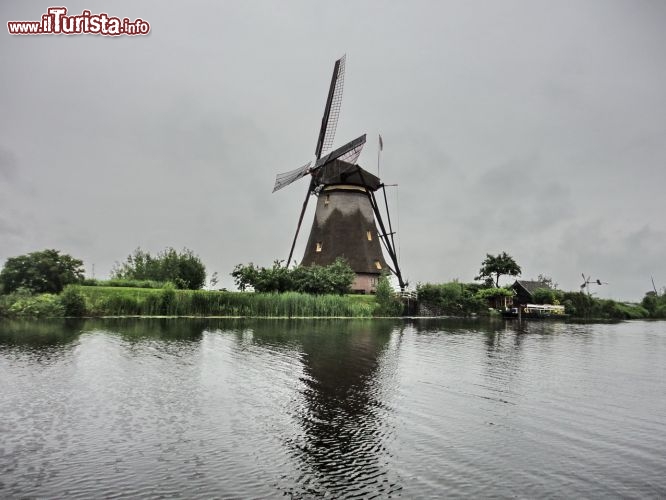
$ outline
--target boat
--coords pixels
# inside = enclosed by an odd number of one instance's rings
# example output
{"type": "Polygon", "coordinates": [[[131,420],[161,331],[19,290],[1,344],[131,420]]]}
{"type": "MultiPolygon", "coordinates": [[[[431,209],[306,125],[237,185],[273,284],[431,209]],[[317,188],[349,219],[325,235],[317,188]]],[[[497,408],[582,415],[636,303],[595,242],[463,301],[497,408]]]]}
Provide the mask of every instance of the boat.
{"type": "Polygon", "coordinates": [[[563,319],[568,316],[565,312],[565,307],[561,305],[539,304],[527,304],[520,306],[507,309],[501,312],[504,319],[563,319]]]}

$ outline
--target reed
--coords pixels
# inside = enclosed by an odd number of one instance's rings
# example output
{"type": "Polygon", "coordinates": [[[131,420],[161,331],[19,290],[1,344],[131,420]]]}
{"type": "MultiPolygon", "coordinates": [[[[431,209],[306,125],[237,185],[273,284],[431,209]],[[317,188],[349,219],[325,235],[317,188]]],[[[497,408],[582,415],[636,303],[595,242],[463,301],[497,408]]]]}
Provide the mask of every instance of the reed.
{"type": "Polygon", "coordinates": [[[336,295],[312,295],[294,292],[279,293],[245,293],[233,292],[177,290],[171,288],[157,289],[102,287],[98,286],[90,287],[83,286],[78,288],[86,300],[86,314],[94,316],[219,316],[242,317],[372,317],[376,307],[374,296],[336,295]]]}
{"type": "Polygon", "coordinates": [[[150,280],[115,279],[103,280],[89,279],[85,279],[82,284],[86,286],[115,287],[140,288],[152,288],[156,289],[163,288],[166,283],[158,281],[150,280]]]}

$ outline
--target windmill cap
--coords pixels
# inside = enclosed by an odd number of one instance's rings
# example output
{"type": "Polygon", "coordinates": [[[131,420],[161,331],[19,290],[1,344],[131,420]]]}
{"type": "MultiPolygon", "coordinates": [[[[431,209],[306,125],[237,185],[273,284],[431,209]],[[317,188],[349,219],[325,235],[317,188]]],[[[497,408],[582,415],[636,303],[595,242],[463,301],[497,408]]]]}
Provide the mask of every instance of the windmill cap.
{"type": "Polygon", "coordinates": [[[321,167],[315,174],[315,182],[324,186],[335,185],[350,185],[366,187],[374,192],[381,187],[381,180],[376,176],[365,170],[359,166],[339,160],[334,160],[321,167]]]}

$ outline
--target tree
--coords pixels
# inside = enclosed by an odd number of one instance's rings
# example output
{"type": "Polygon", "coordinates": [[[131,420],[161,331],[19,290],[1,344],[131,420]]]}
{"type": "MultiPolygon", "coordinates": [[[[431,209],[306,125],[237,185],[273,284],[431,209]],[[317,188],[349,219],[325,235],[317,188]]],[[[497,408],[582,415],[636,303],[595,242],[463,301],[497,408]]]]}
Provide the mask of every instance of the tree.
{"type": "Polygon", "coordinates": [[[544,283],[546,286],[554,290],[558,288],[558,283],[553,281],[553,279],[551,276],[544,274],[539,274],[537,278],[537,281],[544,283]]]}
{"type": "Polygon", "coordinates": [[[475,277],[476,280],[484,279],[488,282],[494,282],[495,287],[499,289],[499,279],[501,275],[519,276],[522,272],[520,267],[511,256],[504,252],[495,256],[487,253],[486,258],[482,263],[482,266],[479,272],[479,276],[475,277]]]}
{"type": "Polygon", "coordinates": [[[241,292],[247,291],[249,288],[253,288],[257,282],[260,271],[260,269],[251,262],[247,265],[237,264],[231,274],[234,279],[234,283],[241,292]]]}
{"type": "Polygon", "coordinates": [[[251,263],[247,265],[238,264],[231,274],[238,289],[244,291],[251,288],[256,292],[262,293],[295,291],[312,294],[342,294],[349,293],[351,285],[355,277],[355,273],[344,259],[338,258],[335,262],[327,266],[300,266],[289,269],[283,266],[281,261],[275,261],[271,268],[259,267],[251,263]]]}
{"type": "Polygon", "coordinates": [[[199,258],[190,249],[185,249],[180,253],[169,247],[154,257],[148,252],[138,248],[121,264],[117,263],[112,272],[112,277],[116,279],[149,280],[164,282],[172,282],[178,289],[199,289],[204,286],[206,277],[205,267],[199,258]]]}
{"type": "Polygon", "coordinates": [[[33,252],[28,254],[9,258],[0,272],[0,282],[3,293],[11,293],[20,288],[25,288],[35,293],[60,293],[66,284],[80,283],[84,277],[83,262],[66,254],[62,254],[57,250],[49,249],[41,251],[33,252]]]}

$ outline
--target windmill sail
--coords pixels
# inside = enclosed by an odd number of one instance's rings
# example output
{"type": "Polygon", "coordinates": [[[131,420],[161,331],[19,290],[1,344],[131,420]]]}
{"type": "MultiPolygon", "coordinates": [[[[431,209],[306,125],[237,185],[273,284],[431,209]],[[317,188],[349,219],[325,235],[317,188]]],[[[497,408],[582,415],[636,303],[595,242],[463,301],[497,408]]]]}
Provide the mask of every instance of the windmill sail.
{"type": "Polygon", "coordinates": [[[329,150],[333,144],[342,102],[346,55],[335,62],[333,73],[330,86],[315,152],[316,158],[319,159],[322,153],[329,150]]]}
{"type": "Polygon", "coordinates": [[[348,163],[355,164],[358,159],[361,153],[363,148],[363,144],[361,144],[339,157],[339,159],[348,163]]]}
{"type": "Polygon", "coordinates": [[[312,162],[308,162],[306,165],[290,171],[282,173],[277,175],[274,187],[273,192],[275,192],[283,188],[308,174],[309,172],[309,168],[312,162]]]}
{"type": "Polygon", "coordinates": [[[314,167],[310,169],[311,161],[305,165],[296,169],[286,172],[277,174],[273,192],[277,191],[285,187],[308,174],[337,159],[342,160],[348,163],[355,163],[359,156],[366,141],[366,136],[365,134],[344,145],[317,161],[314,167]]]}
{"type": "Polygon", "coordinates": [[[330,153],[324,157],[318,160],[313,168],[313,170],[317,169],[329,162],[338,159],[351,163],[353,163],[357,160],[366,141],[366,134],[363,135],[353,140],[330,153]]]}

